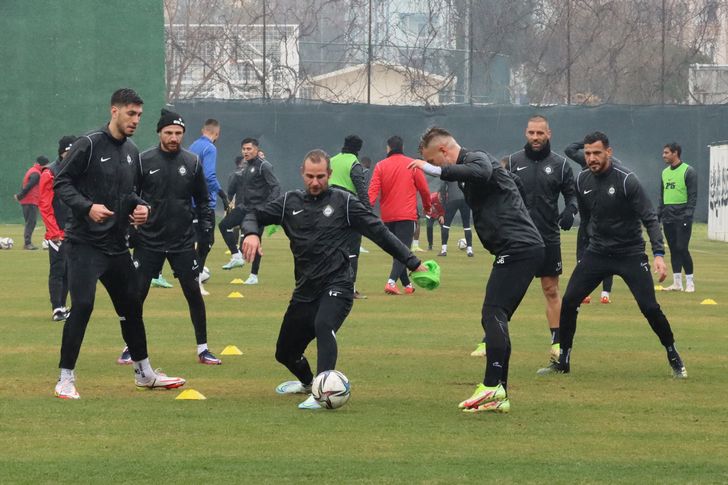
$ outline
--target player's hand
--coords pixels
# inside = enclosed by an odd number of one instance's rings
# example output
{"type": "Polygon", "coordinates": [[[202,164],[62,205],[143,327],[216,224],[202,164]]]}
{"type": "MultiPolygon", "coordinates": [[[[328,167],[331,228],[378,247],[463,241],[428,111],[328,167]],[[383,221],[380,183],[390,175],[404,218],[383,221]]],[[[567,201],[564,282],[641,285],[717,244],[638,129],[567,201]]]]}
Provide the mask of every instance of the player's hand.
{"type": "Polygon", "coordinates": [[[102,223],[115,214],[111,211],[102,204],[93,204],[90,209],[88,215],[90,219],[94,222],[98,223],[102,223]]]}
{"type": "Polygon", "coordinates": [[[17,194],[13,194],[13,199],[14,197],[15,201],[19,202],[19,200],[17,194]]]}
{"type": "Polygon", "coordinates": [[[129,221],[134,225],[140,225],[146,223],[148,218],[149,212],[149,207],[144,205],[137,205],[132,213],[129,217],[129,221]]]}
{"type": "Polygon", "coordinates": [[[422,264],[420,264],[416,269],[411,272],[426,272],[430,270],[425,266],[422,264]]]}
{"type": "Polygon", "coordinates": [[[570,230],[573,226],[574,220],[574,214],[570,208],[566,207],[561,213],[559,217],[559,225],[561,229],[566,231],[570,230]]]}
{"type": "Polygon", "coordinates": [[[654,256],[653,267],[654,272],[658,277],[659,282],[663,282],[666,278],[667,274],[667,270],[666,265],[662,256],[654,256]]]}
{"type": "Polygon", "coordinates": [[[242,249],[243,255],[246,261],[249,262],[253,261],[258,254],[263,256],[262,248],[260,242],[260,237],[255,234],[250,234],[244,238],[243,243],[242,249]]]}
{"type": "Polygon", "coordinates": [[[439,216],[438,219],[438,221],[440,225],[444,224],[444,216],[439,216]]]}
{"type": "Polygon", "coordinates": [[[413,159],[408,166],[408,169],[418,169],[423,170],[423,168],[426,162],[424,160],[418,159],[413,159]]]}

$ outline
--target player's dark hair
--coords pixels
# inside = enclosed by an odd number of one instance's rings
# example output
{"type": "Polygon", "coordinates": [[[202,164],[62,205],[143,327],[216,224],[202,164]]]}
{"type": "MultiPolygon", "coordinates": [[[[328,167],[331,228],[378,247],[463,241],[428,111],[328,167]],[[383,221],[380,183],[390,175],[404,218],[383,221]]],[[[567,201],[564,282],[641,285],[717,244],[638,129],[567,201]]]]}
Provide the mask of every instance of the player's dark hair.
{"type": "Polygon", "coordinates": [[[420,145],[420,150],[426,149],[434,138],[443,137],[452,137],[452,134],[446,130],[442,128],[436,127],[431,127],[422,135],[420,145]]]}
{"type": "Polygon", "coordinates": [[[542,121],[547,123],[548,125],[548,120],[544,115],[538,114],[534,114],[536,115],[532,115],[528,120],[528,122],[535,121],[542,121]]]}
{"type": "Polygon", "coordinates": [[[609,139],[604,133],[597,131],[594,132],[586,135],[583,141],[584,144],[592,144],[601,141],[604,147],[605,148],[609,148],[609,139]]]}
{"type": "Polygon", "coordinates": [[[302,167],[308,159],[312,164],[326,163],[327,170],[330,170],[330,158],[328,154],[323,150],[319,149],[315,149],[308,152],[305,156],[303,160],[302,167]]]}
{"type": "Polygon", "coordinates": [[[259,142],[257,139],[250,137],[246,137],[248,138],[243,139],[241,143],[241,147],[244,145],[249,143],[255,146],[256,148],[259,147],[259,142]]]}
{"type": "Polygon", "coordinates": [[[677,153],[678,159],[681,155],[681,147],[678,143],[674,142],[665,145],[663,148],[667,148],[673,153],[677,153]]]}
{"type": "Polygon", "coordinates": [[[220,124],[218,120],[210,118],[211,119],[207,119],[204,123],[203,128],[208,129],[212,128],[216,128],[220,126],[220,124]]]}
{"type": "Polygon", "coordinates": [[[133,90],[129,88],[121,88],[114,92],[111,97],[110,104],[112,106],[126,106],[131,104],[142,105],[145,103],[140,96],[133,90]]]}
{"type": "Polygon", "coordinates": [[[387,145],[390,149],[390,153],[394,154],[395,153],[403,153],[403,141],[401,137],[396,135],[390,137],[387,141],[387,145]]]}

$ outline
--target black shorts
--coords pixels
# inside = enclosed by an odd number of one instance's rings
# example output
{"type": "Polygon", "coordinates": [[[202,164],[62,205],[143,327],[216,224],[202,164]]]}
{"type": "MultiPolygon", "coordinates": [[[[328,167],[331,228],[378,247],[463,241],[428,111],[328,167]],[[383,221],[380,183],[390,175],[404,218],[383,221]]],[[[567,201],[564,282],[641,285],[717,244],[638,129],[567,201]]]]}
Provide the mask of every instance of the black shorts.
{"type": "Polygon", "coordinates": [[[137,271],[155,279],[162,269],[165,260],[169,261],[171,267],[175,278],[195,277],[201,272],[199,256],[196,251],[192,249],[180,252],[166,252],[150,250],[142,247],[137,247],[134,251],[133,259],[137,271]]]}
{"type": "Polygon", "coordinates": [[[540,267],[536,268],[535,277],[555,277],[562,274],[562,264],[561,249],[560,245],[545,245],[543,262],[540,267]]]}

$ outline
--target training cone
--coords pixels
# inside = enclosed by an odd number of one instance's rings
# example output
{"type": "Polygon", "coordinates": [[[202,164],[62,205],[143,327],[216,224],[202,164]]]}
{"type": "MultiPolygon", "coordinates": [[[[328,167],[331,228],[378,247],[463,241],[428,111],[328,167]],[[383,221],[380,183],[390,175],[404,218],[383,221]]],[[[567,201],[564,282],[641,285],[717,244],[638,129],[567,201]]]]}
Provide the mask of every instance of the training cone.
{"type": "Polygon", "coordinates": [[[230,250],[226,250],[224,254],[227,255],[231,255],[231,254],[230,250]]]}
{"type": "Polygon", "coordinates": [[[705,299],[699,304],[704,305],[717,305],[717,303],[715,300],[711,299],[705,299]]]}
{"type": "Polygon", "coordinates": [[[206,400],[205,396],[199,392],[193,389],[189,389],[180,393],[175,399],[178,400],[206,400]]]}
{"type": "Polygon", "coordinates": [[[232,284],[236,284],[234,285],[243,284],[244,282],[243,280],[239,278],[235,278],[229,283],[232,284]]]}
{"type": "Polygon", "coordinates": [[[226,297],[236,299],[244,298],[244,297],[241,293],[237,292],[232,292],[226,297]]]}
{"type": "Polygon", "coordinates": [[[243,355],[243,353],[237,346],[233,345],[228,345],[219,353],[222,355],[243,355]]]}
{"type": "Polygon", "coordinates": [[[655,285],[654,288],[655,291],[663,291],[664,289],[662,285],[655,285]]]}

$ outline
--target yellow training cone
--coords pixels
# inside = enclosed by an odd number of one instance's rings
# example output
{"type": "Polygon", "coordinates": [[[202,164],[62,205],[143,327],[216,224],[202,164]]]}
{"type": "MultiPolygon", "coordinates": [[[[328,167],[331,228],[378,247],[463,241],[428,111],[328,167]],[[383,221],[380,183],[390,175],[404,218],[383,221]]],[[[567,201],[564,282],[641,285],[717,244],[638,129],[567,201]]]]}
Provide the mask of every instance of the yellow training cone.
{"type": "Polygon", "coordinates": [[[663,291],[664,289],[662,285],[655,285],[654,288],[655,291],[663,291]]]}
{"type": "Polygon", "coordinates": [[[193,389],[189,389],[180,393],[175,399],[178,400],[206,400],[205,396],[199,392],[193,389]]]}
{"type": "Polygon", "coordinates": [[[717,303],[715,300],[711,299],[705,299],[699,304],[704,305],[717,305],[717,303]]]}
{"type": "Polygon", "coordinates": [[[235,299],[244,298],[244,297],[241,293],[237,292],[231,292],[228,296],[228,298],[233,298],[235,299]]]}
{"type": "Polygon", "coordinates": [[[229,283],[232,284],[243,284],[244,282],[243,280],[239,278],[235,278],[229,283]]]}
{"type": "Polygon", "coordinates": [[[229,345],[224,348],[220,354],[223,355],[243,355],[243,353],[237,346],[233,345],[229,345]]]}

